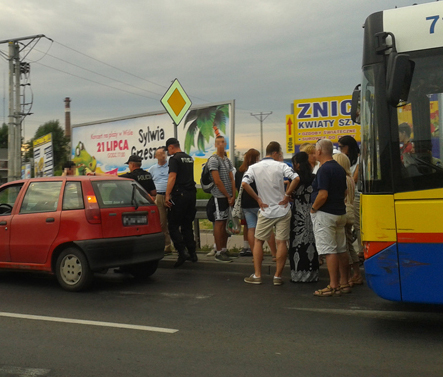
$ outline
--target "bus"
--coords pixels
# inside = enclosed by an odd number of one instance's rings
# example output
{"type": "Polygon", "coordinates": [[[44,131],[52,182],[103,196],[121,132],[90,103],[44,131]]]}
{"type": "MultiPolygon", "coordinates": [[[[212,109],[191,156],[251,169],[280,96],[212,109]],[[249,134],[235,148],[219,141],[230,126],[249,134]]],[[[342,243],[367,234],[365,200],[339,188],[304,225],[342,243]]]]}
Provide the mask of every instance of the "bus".
{"type": "Polygon", "coordinates": [[[361,194],[361,234],[365,256],[364,264],[368,286],[379,296],[388,300],[417,303],[443,304],[443,149],[443,2],[434,2],[374,13],[366,19],[364,26],[362,81],[354,91],[352,99],[352,119],[361,124],[360,188],[361,194]]]}

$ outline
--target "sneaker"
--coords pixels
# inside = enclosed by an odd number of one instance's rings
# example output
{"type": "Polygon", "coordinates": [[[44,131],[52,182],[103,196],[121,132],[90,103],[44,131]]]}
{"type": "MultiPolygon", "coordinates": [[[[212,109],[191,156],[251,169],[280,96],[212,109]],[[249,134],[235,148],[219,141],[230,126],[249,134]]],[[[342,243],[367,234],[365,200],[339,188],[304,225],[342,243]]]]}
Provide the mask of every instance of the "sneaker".
{"type": "Polygon", "coordinates": [[[254,274],[253,274],[248,277],[244,278],[244,282],[252,284],[262,284],[262,280],[261,277],[254,277],[254,274]]]}
{"type": "Polygon", "coordinates": [[[234,259],[239,258],[238,254],[234,254],[230,253],[227,249],[225,249],[221,252],[225,251],[224,252],[229,258],[234,259]]]}
{"type": "Polygon", "coordinates": [[[246,256],[252,256],[253,254],[250,248],[242,248],[239,254],[239,256],[243,257],[246,256]]]}
{"type": "Polygon", "coordinates": [[[275,286],[279,286],[283,284],[283,282],[281,278],[275,278],[274,276],[273,281],[273,285],[275,286]]]}
{"type": "Polygon", "coordinates": [[[225,252],[221,252],[221,253],[215,256],[215,260],[221,262],[227,263],[232,262],[232,260],[225,252]]]}
{"type": "Polygon", "coordinates": [[[212,250],[208,253],[205,255],[209,257],[214,256],[216,255],[216,251],[214,249],[212,250]]]}

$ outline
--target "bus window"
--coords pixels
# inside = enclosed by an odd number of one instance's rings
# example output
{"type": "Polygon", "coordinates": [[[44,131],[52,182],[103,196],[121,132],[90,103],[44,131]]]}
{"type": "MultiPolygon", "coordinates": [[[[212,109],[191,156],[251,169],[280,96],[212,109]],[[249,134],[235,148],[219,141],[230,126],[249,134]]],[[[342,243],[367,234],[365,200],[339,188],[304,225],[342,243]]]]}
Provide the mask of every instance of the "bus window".
{"type": "MultiPolygon", "coordinates": [[[[413,101],[405,106],[398,108],[398,127],[400,155],[402,164],[402,178],[416,180],[420,177],[432,175],[440,176],[443,172],[443,164],[441,159],[443,146],[440,128],[439,110],[443,104],[443,95],[439,93],[418,96],[417,94],[413,97],[413,101]]],[[[428,189],[441,187],[440,179],[433,179],[427,181],[426,187],[422,185],[421,189],[428,189]]]]}
{"type": "Polygon", "coordinates": [[[361,112],[365,115],[360,119],[364,120],[361,124],[361,131],[364,136],[365,143],[362,143],[362,148],[366,149],[364,154],[366,157],[362,163],[363,167],[363,174],[366,182],[370,182],[374,180],[380,179],[378,168],[379,164],[378,131],[374,123],[375,114],[374,113],[375,109],[374,104],[374,92],[373,75],[372,70],[368,69],[365,73],[365,78],[367,78],[362,85],[362,89],[361,112]]]}
{"type": "Polygon", "coordinates": [[[443,188],[443,134],[441,130],[441,124],[440,115],[443,108],[443,75],[441,69],[443,56],[438,54],[430,54],[426,56],[419,56],[415,58],[416,68],[407,105],[397,108],[398,140],[398,146],[401,159],[401,182],[398,182],[398,191],[404,191],[443,188]]]}

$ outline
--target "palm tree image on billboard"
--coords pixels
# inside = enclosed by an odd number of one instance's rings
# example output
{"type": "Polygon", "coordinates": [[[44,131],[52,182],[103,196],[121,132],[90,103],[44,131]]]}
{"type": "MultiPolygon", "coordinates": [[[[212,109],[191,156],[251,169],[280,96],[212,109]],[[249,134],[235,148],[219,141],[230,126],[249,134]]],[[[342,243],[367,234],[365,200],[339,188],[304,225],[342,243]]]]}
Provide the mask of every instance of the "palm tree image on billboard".
{"type": "Polygon", "coordinates": [[[226,127],[229,121],[229,104],[224,104],[190,111],[185,118],[184,127],[186,134],[184,148],[186,153],[191,153],[191,148],[196,146],[199,152],[205,153],[206,149],[206,145],[210,142],[211,138],[215,139],[216,137],[221,135],[226,137],[226,127]]]}
{"type": "Polygon", "coordinates": [[[234,123],[233,119],[234,109],[234,101],[226,103],[219,103],[207,105],[199,108],[194,107],[188,112],[178,130],[178,137],[184,151],[194,159],[194,173],[195,181],[199,184],[202,168],[210,156],[216,152],[215,145],[215,138],[222,135],[226,141],[226,150],[227,156],[231,158],[234,154],[234,143],[233,139],[234,133],[234,123]]]}

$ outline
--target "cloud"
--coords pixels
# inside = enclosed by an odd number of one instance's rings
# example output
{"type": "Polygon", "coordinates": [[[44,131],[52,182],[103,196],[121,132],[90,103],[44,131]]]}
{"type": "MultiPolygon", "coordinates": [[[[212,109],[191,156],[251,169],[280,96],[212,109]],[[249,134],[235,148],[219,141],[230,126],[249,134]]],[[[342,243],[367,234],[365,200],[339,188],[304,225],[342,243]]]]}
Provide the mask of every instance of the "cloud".
{"type": "MultiPolygon", "coordinates": [[[[178,78],[195,104],[201,104],[236,99],[236,145],[243,149],[260,143],[258,122],[250,112],[273,111],[272,115],[265,121],[264,144],[274,138],[284,143],[285,115],[289,113],[291,103],[296,99],[349,94],[360,79],[363,31],[361,27],[368,15],[376,11],[410,4],[409,0],[375,0],[370,2],[362,0],[327,1],[315,0],[246,0],[238,1],[168,0],[160,2],[107,0],[56,2],[47,0],[33,1],[17,0],[12,3],[1,0],[2,8],[0,22],[8,37],[13,38],[37,34],[44,34],[55,41],[41,40],[27,57],[28,61],[39,61],[31,64],[31,79],[34,96],[33,115],[26,119],[26,139],[32,137],[38,125],[52,119],[64,119],[64,97],[71,97],[73,123],[78,123],[151,111],[162,110],[159,100],[173,79],[178,78]],[[78,67],[99,73],[95,74],[78,67]]],[[[8,74],[7,62],[3,61],[4,76],[8,74]]],[[[0,50],[7,53],[7,45],[1,45],[0,50]]]]}

